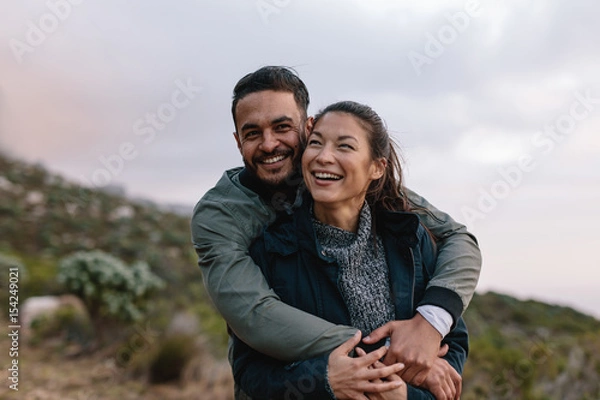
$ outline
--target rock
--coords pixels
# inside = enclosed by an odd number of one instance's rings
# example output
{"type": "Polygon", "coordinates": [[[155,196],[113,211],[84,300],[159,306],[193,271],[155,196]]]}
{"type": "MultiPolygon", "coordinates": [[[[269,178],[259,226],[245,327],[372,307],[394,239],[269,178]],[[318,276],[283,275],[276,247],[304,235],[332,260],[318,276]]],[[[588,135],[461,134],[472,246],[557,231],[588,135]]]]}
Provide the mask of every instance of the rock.
{"type": "Polygon", "coordinates": [[[64,295],[60,296],[49,296],[29,297],[22,305],[20,311],[21,323],[24,338],[29,341],[41,340],[53,337],[59,337],[67,342],[76,344],[83,347],[90,345],[93,337],[93,328],[89,314],[82,300],[73,295],[64,295]]]}
{"type": "Polygon", "coordinates": [[[182,335],[197,336],[200,331],[200,325],[199,320],[197,316],[191,313],[187,312],[179,312],[174,315],[169,324],[166,331],[166,336],[175,336],[182,335]]]}
{"type": "Polygon", "coordinates": [[[31,297],[25,300],[21,306],[20,311],[20,316],[21,326],[26,330],[30,329],[33,320],[43,315],[51,314],[59,308],[60,304],[60,298],[56,296],[41,296],[37,297],[31,297]]]}

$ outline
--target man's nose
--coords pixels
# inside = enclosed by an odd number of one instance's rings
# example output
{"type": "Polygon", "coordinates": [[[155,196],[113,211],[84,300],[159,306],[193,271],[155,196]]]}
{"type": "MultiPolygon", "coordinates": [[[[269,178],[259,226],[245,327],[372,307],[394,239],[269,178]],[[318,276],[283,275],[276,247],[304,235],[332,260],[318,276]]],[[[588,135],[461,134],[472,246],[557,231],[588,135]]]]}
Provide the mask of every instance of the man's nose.
{"type": "Polygon", "coordinates": [[[263,132],[263,137],[262,141],[260,145],[260,150],[261,150],[266,153],[270,153],[274,151],[277,147],[279,145],[279,141],[275,134],[269,129],[268,129],[263,132]]]}

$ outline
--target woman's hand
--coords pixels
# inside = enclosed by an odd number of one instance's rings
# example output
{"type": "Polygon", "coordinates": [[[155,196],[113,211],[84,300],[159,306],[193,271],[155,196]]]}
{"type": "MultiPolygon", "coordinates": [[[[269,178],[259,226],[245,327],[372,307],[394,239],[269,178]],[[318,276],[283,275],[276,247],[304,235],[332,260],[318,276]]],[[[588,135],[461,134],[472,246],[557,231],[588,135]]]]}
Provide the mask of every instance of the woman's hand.
{"type": "MultiPolygon", "coordinates": [[[[367,397],[371,400],[407,400],[407,388],[401,378],[397,374],[393,374],[386,377],[386,380],[390,382],[399,382],[400,386],[398,388],[390,390],[385,392],[373,393],[366,393],[367,397]]],[[[382,368],[387,367],[379,361],[376,361],[370,368],[382,368]]],[[[358,348],[356,350],[358,355],[361,357],[368,355],[362,349],[358,348]]],[[[376,379],[373,383],[380,383],[383,381],[380,379],[376,379]]]]}
{"type": "Polygon", "coordinates": [[[364,393],[379,393],[391,391],[405,385],[401,379],[382,381],[381,378],[387,378],[402,370],[404,364],[393,364],[389,366],[383,366],[380,368],[374,368],[371,366],[386,354],[388,348],[384,347],[358,358],[353,358],[348,355],[361,340],[361,333],[359,330],[353,337],[338,347],[330,354],[328,364],[328,377],[329,383],[337,399],[367,400],[369,399],[364,393]]]}
{"type": "Polygon", "coordinates": [[[462,391],[462,378],[454,368],[443,358],[437,358],[434,363],[421,387],[430,391],[435,396],[436,400],[455,400],[459,399],[462,391]]]}

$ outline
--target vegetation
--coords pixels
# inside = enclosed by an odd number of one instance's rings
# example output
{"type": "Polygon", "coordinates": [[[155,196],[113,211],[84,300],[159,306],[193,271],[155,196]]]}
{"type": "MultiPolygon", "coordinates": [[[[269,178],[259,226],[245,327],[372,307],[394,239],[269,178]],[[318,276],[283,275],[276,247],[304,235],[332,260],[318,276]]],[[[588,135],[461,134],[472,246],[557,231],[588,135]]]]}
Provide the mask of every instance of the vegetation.
{"type": "MultiPolygon", "coordinates": [[[[39,390],[51,384],[55,398],[86,398],[81,391],[104,394],[96,398],[196,398],[200,392],[209,398],[230,398],[232,383],[229,375],[215,375],[214,371],[228,371],[226,356],[226,325],[216,312],[205,292],[190,240],[189,215],[179,215],[148,202],[128,200],[120,193],[83,188],[47,171],[41,165],[31,165],[0,155],[0,270],[18,266],[20,273],[19,302],[31,296],[73,293],[84,300],[95,324],[105,324],[105,317],[122,320],[100,349],[65,363],[62,355],[42,346],[19,351],[27,367],[30,390],[39,390]],[[193,336],[168,335],[173,315],[182,311],[193,313],[200,322],[202,341],[193,336]],[[202,389],[189,390],[189,394],[156,391],[147,382],[180,381],[191,375],[196,383],[203,381],[202,389]],[[226,388],[222,397],[215,395],[218,384],[226,388]],[[53,365],[61,365],[54,375],[53,365]],[[81,383],[73,383],[76,375],[81,383]]],[[[469,358],[464,373],[463,399],[600,399],[600,321],[569,308],[550,305],[530,300],[524,301],[498,293],[476,294],[465,316],[471,338],[469,358]]],[[[65,331],[86,336],[90,327],[67,310],[37,324],[39,340],[65,331]]],[[[23,398],[54,398],[34,396],[22,385],[23,398]]],[[[0,346],[6,348],[8,338],[2,330],[0,346]]],[[[7,302],[7,291],[1,291],[0,300],[7,302]]]]}
{"type": "Polygon", "coordinates": [[[473,399],[522,399],[526,400],[600,398],[600,385],[597,367],[600,363],[600,321],[567,307],[555,306],[532,300],[522,301],[506,295],[490,292],[483,295],[477,293],[464,316],[470,331],[470,353],[464,375],[465,393],[473,399]]]}
{"type": "Polygon", "coordinates": [[[57,279],[72,293],[84,299],[89,311],[93,317],[105,316],[129,322],[139,321],[142,317],[145,304],[152,292],[164,287],[163,281],[151,272],[146,262],[137,262],[130,266],[115,257],[101,251],[93,251],[89,252],[77,252],[60,260],[57,279]]]}

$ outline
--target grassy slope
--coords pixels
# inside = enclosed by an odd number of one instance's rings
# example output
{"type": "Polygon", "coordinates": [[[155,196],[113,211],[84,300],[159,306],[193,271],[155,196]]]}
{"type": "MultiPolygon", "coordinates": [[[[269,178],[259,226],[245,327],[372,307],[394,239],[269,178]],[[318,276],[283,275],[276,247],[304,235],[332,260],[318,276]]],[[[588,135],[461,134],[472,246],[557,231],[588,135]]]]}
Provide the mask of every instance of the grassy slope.
{"type": "MultiPolygon", "coordinates": [[[[34,166],[0,156],[0,253],[16,257],[25,265],[27,272],[21,283],[20,300],[35,295],[62,293],[63,289],[55,281],[56,264],[60,258],[77,250],[102,249],[128,262],[143,260],[148,262],[154,272],[168,282],[166,289],[157,295],[153,303],[153,311],[145,323],[162,332],[175,311],[188,310],[199,316],[204,334],[209,338],[208,347],[217,359],[224,358],[226,341],[225,324],[216,313],[206,296],[189,238],[189,217],[163,211],[153,204],[130,201],[123,196],[82,188],[48,172],[40,166],[34,166]]],[[[522,301],[496,293],[475,296],[465,316],[471,335],[471,353],[464,373],[465,383],[463,399],[498,398],[540,399],[555,398],[600,399],[600,322],[569,308],[555,306],[533,301],[522,301]]],[[[91,388],[93,393],[106,393],[98,398],[193,398],[194,383],[183,387],[145,385],[141,380],[115,379],[97,368],[114,358],[116,342],[106,353],[98,352],[89,357],[67,359],[54,348],[26,348],[21,354],[23,361],[23,398],[78,398],[82,388],[91,388]]],[[[0,349],[8,345],[5,333],[1,332],[0,349]]],[[[0,398],[4,398],[8,390],[3,385],[0,389],[0,398]]],[[[6,305],[6,294],[4,290],[0,295],[0,301],[6,305]]],[[[6,315],[3,306],[0,315],[6,315]]]]}

